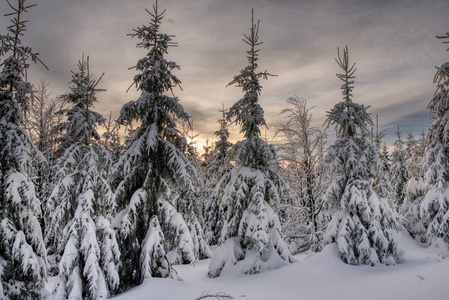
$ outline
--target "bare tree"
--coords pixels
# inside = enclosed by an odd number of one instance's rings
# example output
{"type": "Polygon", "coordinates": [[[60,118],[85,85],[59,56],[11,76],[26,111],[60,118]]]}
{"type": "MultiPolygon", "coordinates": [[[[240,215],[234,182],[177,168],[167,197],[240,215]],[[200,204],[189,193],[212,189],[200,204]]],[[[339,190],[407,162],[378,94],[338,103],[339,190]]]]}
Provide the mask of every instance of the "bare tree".
{"type": "MultiPolygon", "coordinates": [[[[33,167],[31,173],[31,178],[35,186],[37,196],[41,201],[42,210],[44,211],[45,203],[51,189],[51,184],[54,173],[53,167],[56,161],[54,156],[57,145],[58,133],[53,129],[64,119],[63,115],[56,113],[64,108],[65,102],[62,97],[52,97],[52,93],[49,88],[49,84],[45,79],[41,79],[36,86],[33,86],[34,94],[29,103],[27,112],[24,116],[24,122],[26,130],[33,144],[40,152],[33,160],[33,167]]],[[[41,226],[45,226],[44,217],[41,220],[41,226]]]]}
{"type": "Polygon", "coordinates": [[[314,250],[318,250],[319,233],[322,229],[318,221],[318,216],[322,209],[323,204],[321,200],[321,196],[324,190],[321,180],[318,165],[322,157],[326,134],[316,127],[311,126],[313,117],[311,111],[314,107],[309,107],[306,99],[297,96],[287,99],[287,103],[291,105],[291,108],[285,109],[280,113],[286,118],[286,123],[282,123],[278,129],[276,135],[283,135],[284,142],[277,147],[279,158],[287,169],[287,172],[292,190],[296,193],[296,198],[300,200],[290,208],[287,218],[286,230],[289,230],[297,236],[298,229],[308,235],[308,246],[314,250]]]}

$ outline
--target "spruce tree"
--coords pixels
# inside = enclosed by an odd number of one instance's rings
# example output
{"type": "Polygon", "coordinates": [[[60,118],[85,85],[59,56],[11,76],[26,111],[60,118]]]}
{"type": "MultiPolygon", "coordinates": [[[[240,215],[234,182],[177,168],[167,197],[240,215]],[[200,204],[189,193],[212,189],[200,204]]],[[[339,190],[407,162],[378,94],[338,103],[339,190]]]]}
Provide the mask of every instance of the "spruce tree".
{"type": "Polygon", "coordinates": [[[244,42],[251,47],[247,52],[249,65],[236,75],[229,85],[235,84],[243,90],[244,96],[231,107],[227,117],[240,126],[244,139],[235,145],[236,156],[235,165],[230,172],[221,200],[221,204],[225,217],[225,221],[221,234],[219,248],[214,252],[209,267],[209,277],[216,277],[220,275],[224,267],[228,264],[236,264],[243,260],[241,270],[246,273],[256,273],[266,266],[263,264],[272,259],[277,258],[287,263],[293,260],[287,245],[281,236],[281,227],[278,217],[271,206],[277,203],[283,195],[283,190],[280,184],[281,180],[275,172],[273,167],[277,164],[274,147],[268,145],[260,136],[260,126],[266,126],[262,108],[259,103],[259,96],[261,92],[260,78],[267,78],[270,74],[266,72],[257,72],[259,48],[259,22],[255,23],[252,15],[250,34],[245,36],[244,42]]]}
{"type": "Polygon", "coordinates": [[[96,127],[105,122],[103,117],[92,110],[94,104],[97,100],[96,95],[99,90],[97,86],[101,79],[93,80],[89,68],[89,56],[86,61],[84,57],[78,63],[78,72],[72,72],[71,91],[63,96],[70,106],[66,112],[67,120],[60,127],[64,134],[60,148],[63,154],[57,163],[56,184],[47,202],[47,208],[50,220],[46,232],[46,239],[50,252],[60,258],[58,278],[53,292],[55,299],[104,299],[115,293],[118,289],[119,280],[118,273],[118,264],[120,255],[115,233],[110,225],[115,207],[114,197],[110,184],[112,164],[112,159],[110,155],[99,142],[99,136],[96,127]]]}
{"type": "Polygon", "coordinates": [[[105,148],[111,155],[114,163],[116,163],[121,155],[124,151],[125,145],[120,136],[120,127],[118,123],[112,118],[112,112],[111,112],[108,119],[104,125],[104,129],[105,131],[102,135],[101,142],[105,148]]]}
{"type": "Polygon", "coordinates": [[[13,12],[4,16],[12,16],[12,24],[7,29],[6,35],[0,35],[0,177],[0,299],[35,299],[39,297],[39,292],[44,286],[47,276],[47,264],[46,251],[38,218],[41,216],[40,202],[35,193],[35,188],[29,176],[33,154],[38,152],[32,145],[29,137],[23,127],[23,114],[28,108],[29,103],[34,95],[31,83],[25,79],[30,59],[34,62],[40,62],[39,58],[30,47],[22,45],[21,38],[26,30],[27,21],[23,19],[23,13],[35,5],[26,5],[24,0],[19,0],[16,7],[7,1],[13,12]]]}
{"type": "Polygon", "coordinates": [[[394,196],[394,204],[399,208],[401,207],[404,201],[405,193],[405,188],[408,180],[407,175],[406,163],[407,157],[407,153],[404,148],[405,144],[401,137],[402,132],[400,130],[398,124],[398,129],[396,133],[397,139],[394,143],[394,150],[391,155],[392,157],[392,163],[390,169],[390,173],[394,196]]]}
{"type": "MultiPolygon", "coordinates": [[[[382,145],[382,140],[385,136],[385,130],[379,132],[378,127],[378,117],[376,114],[376,133],[374,134],[372,128],[372,142],[376,147],[377,152],[379,157],[380,166],[376,177],[374,178],[373,187],[374,190],[379,197],[388,199],[391,202],[393,194],[393,189],[391,185],[391,179],[390,172],[391,166],[390,166],[388,150],[385,144],[382,145]]],[[[389,203],[392,205],[393,203],[389,203]]]]}
{"type": "Polygon", "coordinates": [[[223,117],[218,120],[219,129],[213,133],[218,139],[214,146],[211,156],[212,156],[207,165],[207,181],[206,188],[210,190],[210,194],[206,201],[204,211],[205,229],[204,227],[206,240],[211,245],[217,245],[219,242],[221,232],[224,222],[224,214],[220,207],[220,200],[223,196],[223,192],[228,180],[228,175],[232,167],[230,150],[233,145],[228,141],[229,137],[228,122],[226,116],[226,110],[224,108],[220,111],[223,117]]]}
{"type": "MultiPolygon", "coordinates": [[[[189,122],[181,121],[183,130],[182,134],[189,142],[187,146],[186,156],[191,164],[194,168],[196,176],[192,177],[193,189],[191,186],[174,184],[171,185],[173,203],[176,209],[183,217],[190,232],[194,246],[193,251],[196,259],[201,259],[210,258],[212,253],[205,238],[203,227],[204,227],[203,210],[205,199],[207,196],[207,190],[205,190],[205,185],[206,177],[203,171],[203,162],[199,159],[199,155],[197,149],[197,138],[199,133],[195,134],[193,126],[193,119],[190,117],[189,122]]],[[[176,256],[168,256],[169,261],[175,264],[183,263],[182,257],[176,256]]]]}
{"type": "Polygon", "coordinates": [[[421,164],[423,157],[425,145],[423,139],[417,140],[414,138],[412,133],[408,133],[407,139],[405,142],[404,146],[407,157],[406,162],[405,162],[408,181],[406,183],[404,187],[404,202],[400,209],[400,212],[403,218],[401,218],[401,222],[408,231],[412,237],[424,243],[425,238],[424,236],[426,231],[423,225],[420,215],[420,208],[426,192],[426,186],[424,178],[424,173],[421,164]]]}
{"type": "Polygon", "coordinates": [[[151,13],[147,10],[151,17],[150,24],[139,27],[130,35],[139,39],[137,46],[148,51],[145,57],[139,60],[134,68],[139,72],[134,78],[134,84],[141,93],[139,98],[124,105],[118,120],[120,124],[128,126],[134,122],[139,124],[129,142],[128,148],[121,157],[117,165],[116,181],[118,185],[116,192],[119,211],[116,222],[120,240],[121,260],[121,281],[124,288],[139,284],[147,277],[167,277],[173,275],[171,263],[192,263],[195,259],[195,245],[188,227],[183,217],[175,208],[172,199],[176,197],[175,190],[194,190],[195,169],[186,156],[187,142],[178,129],[176,121],[188,122],[189,117],[173,93],[173,89],[182,83],[172,72],[180,68],[175,62],[167,61],[164,57],[170,46],[177,45],[172,40],[172,36],[158,32],[165,10],[160,13],[156,2],[151,13]],[[170,257],[176,261],[169,261],[170,257]]]}
{"type": "Polygon", "coordinates": [[[402,214],[401,222],[406,229],[412,237],[421,242],[425,242],[425,236],[426,230],[421,219],[420,212],[420,207],[426,193],[426,186],[424,180],[418,177],[410,178],[405,187],[405,195],[404,202],[400,210],[401,216],[402,214]]]}
{"type": "Polygon", "coordinates": [[[372,179],[376,176],[380,163],[376,148],[366,137],[367,126],[373,124],[365,106],[352,101],[352,91],[354,82],[355,64],[350,65],[348,48],[346,46],[341,57],[339,49],[337,63],[344,72],[336,75],[343,83],[342,88],[344,101],[337,104],[328,112],[326,123],[328,127],[335,124],[337,139],[329,149],[324,161],[325,166],[331,170],[334,179],[325,195],[327,201],[336,206],[338,210],[329,225],[324,238],[326,243],[336,243],[343,261],[352,265],[361,265],[394,264],[398,256],[397,246],[388,229],[397,227],[393,212],[385,199],[378,197],[371,185],[372,179]]]}
{"type": "Polygon", "coordinates": [[[405,142],[404,143],[404,150],[406,154],[406,160],[405,164],[406,170],[406,175],[407,179],[411,179],[410,178],[419,176],[420,172],[420,163],[422,160],[422,155],[420,158],[418,155],[418,145],[419,141],[414,138],[413,132],[407,132],[407,138],[405,142]]]}
{"type": "MultiPolygon", "coordinates": [[[[428,190],[421,206],[420,215],[427,230],[426,237],[429,242],[433,242],[438,238],[442,238],[445,242],[449,243],[449,146],[449,120],[448,116],[449,106],[449,61],[436,68],[438,69],[433,80],[437,85],[437,90],[428,105],[432,122],[427,133],[427,145],[423,162],[423,167],[426,172],[425,177],[428,190]]],[[[444,36],[438,36],[437,39],[442,39],[445,44],[449,43],[449,32],[444,36]]]]}

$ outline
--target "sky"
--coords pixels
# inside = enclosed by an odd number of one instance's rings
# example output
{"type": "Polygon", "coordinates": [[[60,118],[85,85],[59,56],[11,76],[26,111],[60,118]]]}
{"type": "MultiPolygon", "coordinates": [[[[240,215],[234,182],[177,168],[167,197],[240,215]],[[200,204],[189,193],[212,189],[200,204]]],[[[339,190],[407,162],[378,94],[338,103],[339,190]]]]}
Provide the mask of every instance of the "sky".
{"type": "MultiPolygon", "coordinates": [[[[173,90],[186,110],[192,117],[200,148],[207,138],[212,143],[222,107],[228,108],[242,97],[241,89],[227,84],[247,65],[246,52],[248,47],[242,40],[244,33],[249,34],[252,8],[256,19],[260,19],[260,53],[259,68],[277,76],[261,82],[263,87],[260,99],[269,129],[262,133],[269,139],[273,138],[279,124],[286,121],[279,115],[282,109],[289,108],[286,100],[294,95],[307,99],[314,116],[313,125],[322,128],[328,111],[338,102],[342,101],[341,83],[334,74],[340,71],[336,61],[338,47],[342,48],[348,45],[351,60],[357,66],[353,101],[368,106],[373,119],[378,115],[380,130],[386,130],[386,143],[393,143],[398,123],[405,139],[407,132],[413,132],[416,137],[429,126],[429,113],[426,107],[436,88],[433,79],[436,68],[448,60],[447,47],[434,37],[449,32],[448,18],[449,0],[410,1],[364,0],[244,0],[197,0],[191,1],[159,0],[159,7],[167,10],[162,23],[161,32],[173,35],[178,47],[169,49],[168,59],[176,62],[182,68],[174,74],[182,81],[182,89],[173,90]]],[[[128,36],[134,28],[149,23],[150,17],[144,8],[151,10],[154,1],[132,0],[41,0],[33,2],[26,0],[27,4],[37,3],[24,18],[29,19],[28,30],[22,40],[24,45],[32,47],[49,69],[36,64],[30,67],[28,80],[34,83],[45,77],[54,96],[67,92],[71,78],[71,69],[75,71],[83,53],[90,57],[90,70],[96,79],[105,74],[98,87],[107,90],[99,94],[95,109],[106,117],[111,113],[116,118],[125,103],[138,99],[139,94],[133,87],[127,92],[136,72],[130,68],[147,52],[136,47],[137,40],[128,36]]],[[[9,16],[0,18],[0,29],[3,34],[10,23],[9,16]]],[[[11,12],[5,0],[0,0],[0,13],[11,12]]],[[[231,130],[231,141],[239,139],[238,128],[234,126],[231,130]]]]}

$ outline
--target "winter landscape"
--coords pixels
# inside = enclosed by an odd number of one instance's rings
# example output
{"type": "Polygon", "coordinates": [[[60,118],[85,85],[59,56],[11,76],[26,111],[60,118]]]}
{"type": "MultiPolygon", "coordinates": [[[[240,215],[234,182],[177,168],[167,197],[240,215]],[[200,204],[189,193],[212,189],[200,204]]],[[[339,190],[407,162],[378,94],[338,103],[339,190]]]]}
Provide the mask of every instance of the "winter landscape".
{"type": "MultiPolygon", "coordinates": [[[[141,55],[131,68],[128,91],[134,90],[135,99],[123,101],[119,114],[106,117],[95,109],[107,90],[102,85],[106,74],[94,69],[90,55],[81,52],[65,92],[53,97],[46,78],[32,82],[28,75],[35,68],[51,69],[25,38],[33,26],[27,19],[38,6],[25,0],[4,0],[9,12],[3,12],[8,23],[0,35],[0,299],[405,299],[447,299],[449,268],[449,62],[442,61],[434,70],[433,89],[421,106],[427,111],[428,124],[418,135],[412,131],[403,132],[398,122],[392,143],[387,143],[388,132],[370,112],[375,103],[358,102],[357,94],[358,67],[352,57],[352,46],[335,46],[333,63],[336,67],[335,88],[341,93],[326,110],[322,125],[316,125],[314,104],[294,94],[284,100],[272,137],[268,137],[268,124],[264,107],[262,82],[275,80],[279,76],[258,65],[263,54],[263,22],[257,16],[257,7],[247,12],[247,28],[242,28],[241,65],[227,81],[228,88],[236,87],[239,93],[228,108],[211,98],[197,104],[214,102],[217,108],[212,142],[207,138],[200,149],[200,133],[195,132],[195,121],[176,94],[181,91],[180,66],[170,58],[171,51],[179,46],[175,36],[164,31],[165,22],[175,24],[163,2],[146,3],[144,25],[134,24],[127,35],[141,55]]],[[[443,53],[449,48],[449,32],[434,33],[443,53]]]]}

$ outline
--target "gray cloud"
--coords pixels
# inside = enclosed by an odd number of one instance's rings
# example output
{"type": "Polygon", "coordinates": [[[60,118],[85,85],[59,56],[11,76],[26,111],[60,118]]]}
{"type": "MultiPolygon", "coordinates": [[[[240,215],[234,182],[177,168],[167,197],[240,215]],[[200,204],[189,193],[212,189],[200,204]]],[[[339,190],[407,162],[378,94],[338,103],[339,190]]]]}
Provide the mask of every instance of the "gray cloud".
{"type": "MultiPolygon", "coordinates": [[[[416,132],[420,132],[426,118],[426,106],[435,88],[432,82],[435,66],[447,61],[446,48],[433,37],[447,31],[447,13],[449,6],[448,0],[422,1],[359,1],[354,0],[300,1],[293,0],[235,1],[209,0],[187,1],[165,0],[159,2],[159,7],[168,9],[161,30],[174,36],[180,47],[170,49],[167,58],[176,61],[182,68],[177,74],[183,83],[183,91],[174,91],[188,112],[193,116],[196,128],[205,136],[213,136],[222,103],[228,108],[242,96],[240,89],[225,86],[246,64],[246,46],[241,40],[249,30],[251,8],[255,8],[255,17],[261,20],[261,36],[260,69],[279,75],[263,82],[261,101],[268,124],[274,128],[282,119],[277,115],[286,105],[285,99],[296,94],[308,99],[310,104],[316,106],[314,112],[316,126],[321,126],[325,119],[325,112],[341,99],[340,83],[334,74],[339,71],[334,59],[337,47],[349,46],[351,57],[358,67],[353,100],[371,106],[370,113],[379,115],[384,128],[390,128],[394,123],[403,122],[404,129],[417,125],[416,132]]],[[[126,94],[135,72],[127,69],[146,54],[144,50],[135,48],[136,41],[127,36],[136,27],[148,23],[149,17],[144,8],[151,8],[152,2],[141,0],[124,1],[114,0],[79,1],[39,0],[38,6],[29,10],[29,29],[22,41],[41,54],[41,58],[49,66],[50,72],[39,66],[31,66],[29,79],[33,81],[46,77],[55,93],[66,92],[71,77],[70,70],[75,70],[77,61],[83,53],[90,55],[92,72],[98,76],[106,72],[100,86],[108,90],[99,96],[98,111],[107,116],[111,110],[116,116],[123,104],[138,97],[134,87],[126,94]]],[[[0,1],[0,11],[9,12],[6,1],[0,1]]],[[[9,25],[8,18],[1,17],[0,29],[9,25]]]]}

